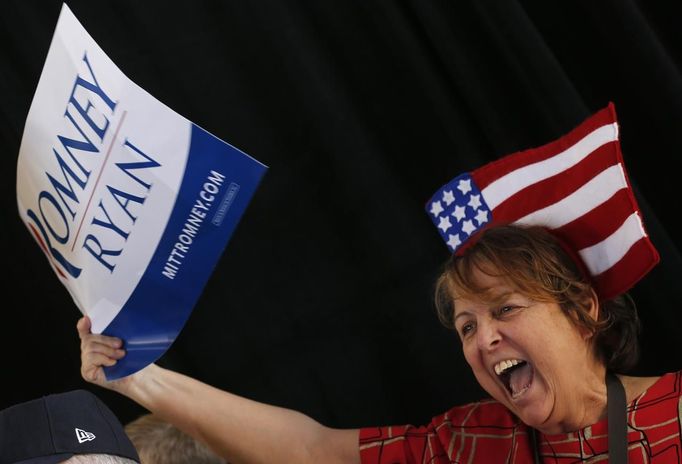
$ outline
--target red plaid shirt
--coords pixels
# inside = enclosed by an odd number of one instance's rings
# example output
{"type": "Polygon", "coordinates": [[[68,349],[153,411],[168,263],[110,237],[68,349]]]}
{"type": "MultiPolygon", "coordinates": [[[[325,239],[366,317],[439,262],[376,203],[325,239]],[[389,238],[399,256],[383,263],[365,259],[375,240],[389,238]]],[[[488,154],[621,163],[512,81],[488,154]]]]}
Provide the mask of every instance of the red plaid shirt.
{"type": "MultiPolygon", "coordinates": [[[[432,420],[430,424],[424,427],[402,426],[367,428],[360,430],[360,451],[363,464],[386,464],[417,463],[440,464],[462,463],[487,464],[533,464],[533,450],[528,433],[529,429],[501,404],[492,399],[456,407],[432,420]]],[[[628,405],[629,464],[682,464],[682,371],[664,375],[645,392],[628,405]]],[[[539,451],[542,462],[556,464],[607,462],[607,420],[602,421],[575,432],[556,435],[545,435],[538,433],[539,451]]]]}

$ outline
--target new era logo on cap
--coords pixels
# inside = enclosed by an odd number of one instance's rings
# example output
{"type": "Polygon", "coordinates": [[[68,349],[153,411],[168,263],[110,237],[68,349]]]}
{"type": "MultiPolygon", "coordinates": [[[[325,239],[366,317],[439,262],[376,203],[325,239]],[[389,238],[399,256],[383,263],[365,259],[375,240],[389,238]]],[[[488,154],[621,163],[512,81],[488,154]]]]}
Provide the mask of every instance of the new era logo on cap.
{"type": "Polygon", "coordinates": [[[76,454],[98,454],[125,457],[139,462],[139,458],[122,425],[110,409],[93,394],[83,389],[50,395],[10,407],[0,412],[0,464],[10,464],[18,462],[29,461],[33,464],[52,464],[65,461],[76,454]]]}
{"type": "Polygon", "coordinates": [[[75,428],[76,437],[77,437],[79,443],[81,443],[81,444],[85,442],[94,440],[96,437],[93,433],[77,428],[75,428]]]}

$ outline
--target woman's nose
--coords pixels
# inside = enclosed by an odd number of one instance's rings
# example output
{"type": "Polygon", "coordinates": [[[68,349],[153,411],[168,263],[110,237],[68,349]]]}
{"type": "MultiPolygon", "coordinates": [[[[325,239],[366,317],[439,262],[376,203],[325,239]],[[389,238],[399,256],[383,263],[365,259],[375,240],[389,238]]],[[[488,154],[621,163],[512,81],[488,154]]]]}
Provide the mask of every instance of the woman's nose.
{"type": "Polygon", "coordinates": [[[501,335],[498,329],[497,324],[493,321],[486,321],[484,322],[479,322],[476,333],[477,337],[477,343],[480,350],[488,351],[493,349],[501,342],[501,335]]]}

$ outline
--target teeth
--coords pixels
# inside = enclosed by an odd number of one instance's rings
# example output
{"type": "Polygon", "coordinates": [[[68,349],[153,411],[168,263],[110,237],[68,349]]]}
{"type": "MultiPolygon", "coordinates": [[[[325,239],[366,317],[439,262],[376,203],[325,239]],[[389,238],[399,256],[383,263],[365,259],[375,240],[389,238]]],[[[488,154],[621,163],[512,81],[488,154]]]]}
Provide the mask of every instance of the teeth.
{"type": "Polygon", "coordinates": [[[495,372],[498,376],[500,375],[508,369],[522,362],[523,362],[523,360],[515,359],[511,359],[507,360],[504,360],[497,363],[494,367],[495,372]]]}
{"type": "Polygon", "coordinates": [[[515,399],[519,398],[521,396],[530,388],[530,384],[526,385],[519,391],[512,394],[512,398],[515,399]]]}

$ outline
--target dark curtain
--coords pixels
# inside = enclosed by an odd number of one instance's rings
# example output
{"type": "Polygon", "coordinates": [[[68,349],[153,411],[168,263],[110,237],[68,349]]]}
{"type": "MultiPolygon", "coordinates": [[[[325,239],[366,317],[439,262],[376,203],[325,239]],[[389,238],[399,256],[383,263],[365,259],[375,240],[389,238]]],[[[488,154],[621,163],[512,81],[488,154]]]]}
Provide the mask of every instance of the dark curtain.
{"type": "MultiPolygon", "coordinates": [[[[454,405],[475,400],[484,395],[464,362],[457,337],[438,324],[433,305],[433,283],[448,252],[423,209],[428,197],[451,177],[511,152],[548,143],[612,100],[619,115],[624,156],[652,239],[662,255],[662,261],[633,291],[643,322],[643,357],[634,374],[653,375],[682,368],[677,337],[682,324],[680,237],[677,188],[682,124],[681,42],[676,35],[682,7],[676,2],[636,2],[632,0],[512,1],[448,0],[350,1],[246,1],[73,0],[68,5],[97,42],[131,79],[179,113],[270,167],[178,340],[158,363],[249,398],[300,410],[336,428],[425,421],[454,405]]],[[[7,0],[0,15],[0,138],[3,156],[2,209],[5,296],[0,327],[4,385],[0,408],[55,391],[88,388],[104,399],[124,422],[136,417],[143,409],[124,398],[85,383],[79,376],[79,346],[74,325],[80,314],[18,217],[15,192],[16,162],[25,120],[60,10],[59,0],[7,0]]]]}

